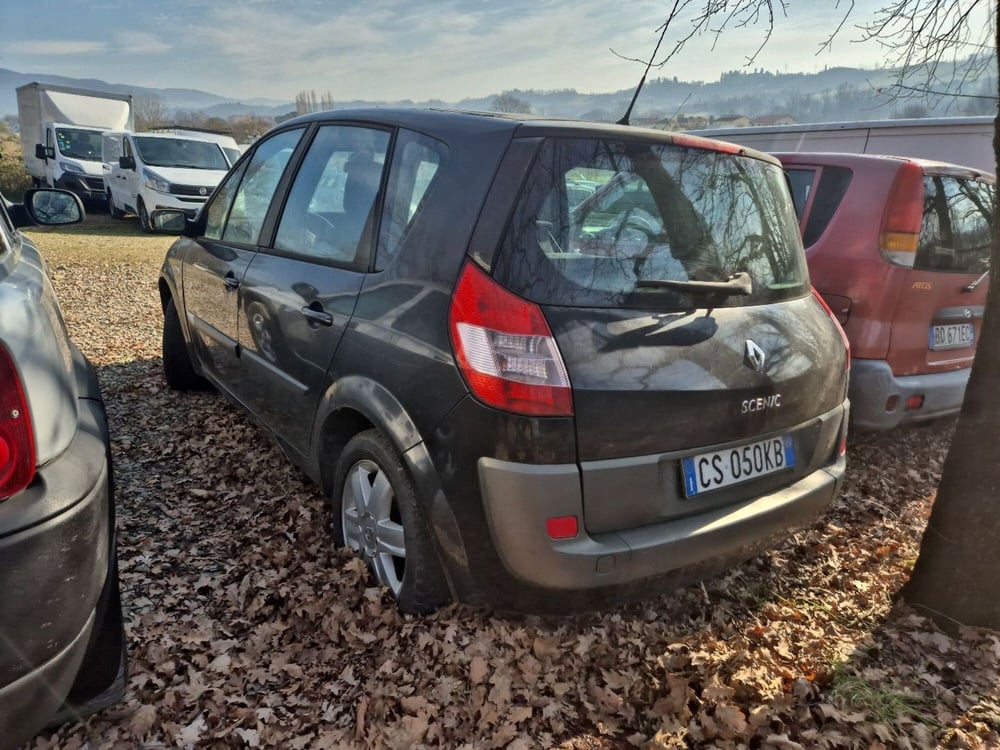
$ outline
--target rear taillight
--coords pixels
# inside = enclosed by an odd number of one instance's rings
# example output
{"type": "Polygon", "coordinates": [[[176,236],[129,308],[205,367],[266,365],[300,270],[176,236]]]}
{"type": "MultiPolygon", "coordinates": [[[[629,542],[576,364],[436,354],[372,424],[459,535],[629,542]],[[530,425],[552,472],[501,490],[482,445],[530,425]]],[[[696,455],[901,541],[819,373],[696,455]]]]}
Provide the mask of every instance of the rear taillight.
{"type": "Polygon", "coordinates": [[[559,350],[539,306],[512,293],[497,283],[472,262],[466,262],[453,294],[449,315],[449,327],[458,365],[472,393],[484,403],[506,411],[536,416],[571,416],[573,412],[570,384],[559,350]]]}
{"type": "Polygon", "coordinates": [[[892,187],[883,217],[880,236],[880,246],[883,256],[891,262],[908,267],[913,267],[923,221],[924,195],[923,170],[914,162],[903,162],[892,187]]]}
{"type": "Polygon", "coordinates": [[[36,460],[33,432],[26,397],[16,369],[7,349],[0,344],[0,501],[19,492],[30,484],[34,476],[36,460]]]}
{"type": "Polygon", "coordinates": [[[850,343],[844,330],[833,311],[817,290],[811,286],[812,295],[820,304],[835,326],[841,338],[846,351],[846,370],[850,370],[851,361],[850,350],[850,343]]]}

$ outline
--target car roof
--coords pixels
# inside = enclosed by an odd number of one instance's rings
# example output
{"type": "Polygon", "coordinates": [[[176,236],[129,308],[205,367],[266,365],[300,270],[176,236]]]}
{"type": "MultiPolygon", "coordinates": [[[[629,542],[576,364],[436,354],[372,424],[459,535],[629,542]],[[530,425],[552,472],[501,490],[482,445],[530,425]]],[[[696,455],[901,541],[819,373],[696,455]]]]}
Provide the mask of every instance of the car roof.
{"type": "Polygon", "coordinates": [[[927,173],[947,175],[972,179],[978,179],[988,182],[995,182],[995,176],[988,172],[951,163],[922,158],[874,154],[862,154],[843,152],[780,152],[769,152],[784,164],[806,164],[853,167],[884,165],[892,163],[900,164],[906,162],[914,163],[927,173]]]}
{"type": "Polygon", "coordinates": [[[743,155],[777,164],[773,157],[755,149],[688,134],[615,123],[599,122],[517,113],[484,112],[468,110],[391,107],[333,110],[302,115],[282,123],[280,128],[318,121],[351,121],[402,127],[432,135],[470,136],[479,133],[507,131],[520,137],[596,137],[608,137],[626,140],[638,139],[721,151],[743,155]]]}

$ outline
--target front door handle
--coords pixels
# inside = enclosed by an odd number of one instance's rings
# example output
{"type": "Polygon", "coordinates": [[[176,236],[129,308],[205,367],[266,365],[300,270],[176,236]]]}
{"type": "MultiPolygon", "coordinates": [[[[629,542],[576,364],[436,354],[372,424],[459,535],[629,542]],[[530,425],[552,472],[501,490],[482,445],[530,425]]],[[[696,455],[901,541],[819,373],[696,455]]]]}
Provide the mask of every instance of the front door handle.
{"type": "Polygon", "coordinates": [[[235,290],[239,288],[240,282],[232,271],[229,271],[223,279],[227,292],[235,290]]]}
{"type": "Polygon", "coordinates": [[[300,308],[300,312],[309,322],[329,327],[333,325],[333,316],[325,311],[308,306],[300,308]]]}

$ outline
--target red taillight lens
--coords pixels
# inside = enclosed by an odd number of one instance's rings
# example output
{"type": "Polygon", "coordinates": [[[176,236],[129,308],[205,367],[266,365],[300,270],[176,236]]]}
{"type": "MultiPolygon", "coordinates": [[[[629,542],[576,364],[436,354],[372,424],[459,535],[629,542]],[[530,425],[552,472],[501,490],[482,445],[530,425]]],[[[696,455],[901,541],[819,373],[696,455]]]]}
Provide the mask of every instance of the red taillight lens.
{"type": "Polygon", "coordinates": [[[0,344],[0,500],[6,499],[28,486],[34,477],[36,460],[33,432],[26,398],[18,373],[7,349],[0,344]]]}
{"type": "Polygon", "coordinates": [[[885,258],[894,263],[909,267],[913,267],[923,219],[924,197],[923,170],[914,162],[904,162],[897,175],[888,200],[883,218],[880,237],[880,247],[885,258]]]}
{"type": "Polygon", "coordinates": [[[846,352],[846,370],[850,370],[851,361],[850,350],[850,343],[842,327],[833,311],[817,290],[811,286],[812,295],[819,303],[823,308],[837,329],[844,345],[846,352]]]}
{"type": "Polygon", "coordinates": [[[472,262],[466,262],[452,297],[449,320],[452,342],[460,369],[473,394],[486,404],[511,412],[536,416],[571,416],[573,412],[570,384],[559,350],[539,306],[516,295],[502,287],[472,262]]]}

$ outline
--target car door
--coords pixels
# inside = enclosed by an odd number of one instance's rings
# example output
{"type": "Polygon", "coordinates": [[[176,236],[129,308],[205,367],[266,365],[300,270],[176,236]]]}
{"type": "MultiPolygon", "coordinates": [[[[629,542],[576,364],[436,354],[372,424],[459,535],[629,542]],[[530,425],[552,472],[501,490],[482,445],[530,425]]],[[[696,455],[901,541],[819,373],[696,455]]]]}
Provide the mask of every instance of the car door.
{"type": "Polygon", "coordinates": [[[271,246],[263,249],[254,257],[244,277],[241,292],[240,344],[247,389],[247,405],[287,444],[301,453],[308,451],[314,410],[326,382],[328,367],[349,322],[371,257],[378,203],[390,140],[388,130],[341,124],[319,126],[288,191],[271,246]]]}
{"type": "Polygon", "coordinates": [[[246,269],[257,250],[260,234],[279,183],[304,131],[300,128],[282,132],[262,142],[251,157],[229,174],[205,208],[203,233],[186,246],[182,276],[184,308],[187,323],[203,373],[239,398],[241,392],[237,326],[239,290],[246,269]]]}
{"type": "Polygon", "coordinates": [[[131,136],[125,136],[122,148],[123,156],[131,160],[132,167],[117,170],[117,183],[121,191],[120,201],[127,211],[136,212],[139,192],[141,185],[141,173],[142,167],[135,148],[135,143],[131,136]]]}

